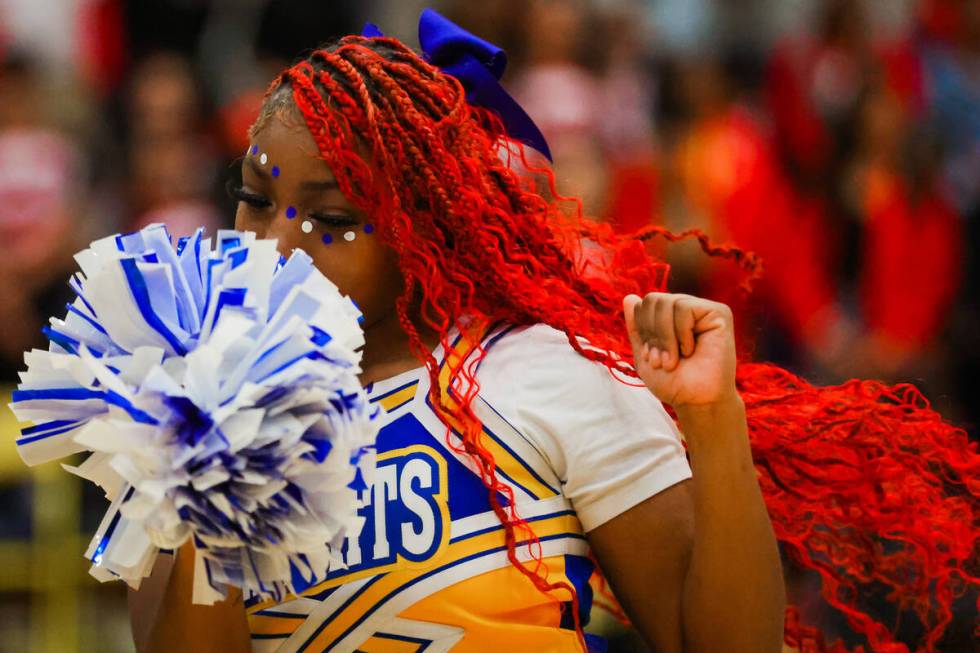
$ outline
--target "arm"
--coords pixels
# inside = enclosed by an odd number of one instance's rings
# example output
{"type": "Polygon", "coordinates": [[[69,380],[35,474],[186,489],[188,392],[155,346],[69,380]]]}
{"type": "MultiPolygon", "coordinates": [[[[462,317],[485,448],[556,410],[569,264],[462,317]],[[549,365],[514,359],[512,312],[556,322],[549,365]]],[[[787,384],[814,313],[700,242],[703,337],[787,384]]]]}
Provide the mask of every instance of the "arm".
{"type": "Polygon", "coordinates": [[[210,606],[196,605],[191,602],[193,583],[193,546],[189,543],[178,552],[176,559],[166,555],[159,556],[151,576],[145,580],[139,590],[130,590],[128,599],[132,629],[137,650],[141,653],[184,651],[191,653],[247,653],[251,646],[241,594],[238,590],[230,590],[228,599],[210,606]]]}
{"type": "Polygon", "coordinates": [[[730,312],[722,305],[687,296],[651,294],[641,307],[639,299],[627,300],[627,320],[641,378],[659,399],[673,405],[688,443],[694,477],[660,493],[589,533],[591,542],[617,595],[643,636],[659,653],[715,651],[746,652],[779,651],[781,647],[785,591],[775,538],[758,485],[749,447],[744,407],[734,388],[734,354],[730,312]]]}
{"type": "Polygon", "coordinates": [[[785,600],[785,587],[776,540],[758,482],[750,451],[744,406],[737,397],[729,403],[678,410],[680,425],[688,439],[693,475],[693,499],[696,524],[691,563],[685,582],[683,600],[684,605],[685,639],[692,651],[716,650],[723,637],[729,651],[779,651],[782,647],[785,600]],[[734,599],[718,601],[719,596],[734,599]]]}

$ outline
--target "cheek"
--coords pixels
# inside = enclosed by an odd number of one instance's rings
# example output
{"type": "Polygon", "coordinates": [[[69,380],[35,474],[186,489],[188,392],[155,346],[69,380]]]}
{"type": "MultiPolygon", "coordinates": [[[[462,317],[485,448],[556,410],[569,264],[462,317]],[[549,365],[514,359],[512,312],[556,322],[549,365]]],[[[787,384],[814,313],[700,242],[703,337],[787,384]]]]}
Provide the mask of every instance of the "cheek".
{"type": "Polygon", "coordinates": [[[243,231],[251,231],[256,233],[258,238],[266,238],[266,230],[262,222],[251,217],[248,209],[243,203],[239,203],[235,216],[235,220],[234,225],[236,230],[243,231]]]}
{"type": "Polygon", "coordinates": [[[318,244],[313,259],[317,267],[346,294],[351,296],[364,313],[366,325],[393,311],[395,302],[401,291],[402,286],[401,275],[393,254],[374,237],[359,233],[355,242],[348,243],[335,241],[328,245],[318,244]]]}

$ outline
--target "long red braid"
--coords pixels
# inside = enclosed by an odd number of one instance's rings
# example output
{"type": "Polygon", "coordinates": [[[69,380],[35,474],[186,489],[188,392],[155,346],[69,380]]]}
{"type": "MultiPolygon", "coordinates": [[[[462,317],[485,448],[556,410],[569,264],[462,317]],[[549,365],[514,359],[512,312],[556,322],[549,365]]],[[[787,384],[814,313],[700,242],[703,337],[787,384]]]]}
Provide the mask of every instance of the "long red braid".
{"type": "MultiPolygon", "coordinates": [[[[528,174],[519,174],[507,163],[512,151],[500,122],[492,114],[467,104],[460,82],[436,69],[395,39],[352,37],[314,53],[282,74],[269,91],[263,116],[298,109],[345,195],[371,215],[381,237],[398,255],[406,286],[395,307],[412,349],[431,375],[430,400],[449,430],[459,432],[462,451],[473,459],[505,530],[510,562],[551,597],[562,590],[571,596],[576,630],[582,636],[576,595],[570,584],[549,582],[535,534],[516,512],[510,488],[498,480],[493,457],[481,443],[482,425],[470,406],[479,389],[474,372],[484,353],[477,340],[470,355],[447,361],[451,397],[441,396],[438,364],[418,335],[420,323],[438,332],[444,349],[450,351],[449,331],[500,321],[516,324],[546,323],[566,333],[570,345],[582,356],[635,379],[631,348],[621,321],[622,296],[666,289],[668,266],[650,255],[642,241],[653,236],[680,237],[653,227],[630,239],[617,236],[606,226],[582,220],[580,205],[557,196],[550,171],[531,169],[551,186],[546,198],[528,174]],[[526,544],[531,563],[522,562],[518,554],[526,544]]],[[[980,584],[976,574],[980,457],[964,431],[944,423],[915,388],[855,380],[836,387],[818,388],[772,365],[741,362],[736,379],[746,407],[753,453],[775,533],[791,558],[822,576],[824,597],[876,651],[907,651],[861,601],[863,594],[883,588],[900,612],[915,614],[926,632],[919,650],[932,651],[951,619],[952,601],[980,584]]],[[[803,650],[846,651],[842,644],[826,647],[815,630],[802,624],[798,610],[787,610],[786,642],[803,650]]],[[[754,270],[759,262],[736,248],[717,247],[695,232],[708,254],[729,257],[754,270]]]]}

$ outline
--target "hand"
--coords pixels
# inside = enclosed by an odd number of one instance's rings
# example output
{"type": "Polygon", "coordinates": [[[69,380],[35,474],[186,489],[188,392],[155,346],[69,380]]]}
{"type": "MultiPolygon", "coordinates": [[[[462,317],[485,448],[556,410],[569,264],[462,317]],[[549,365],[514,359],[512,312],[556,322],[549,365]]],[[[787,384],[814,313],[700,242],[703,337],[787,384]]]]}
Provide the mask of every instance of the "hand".
{"type": "Polygon", "coordinates": [[[641,379],[657,398],[676,409],[724,403],[738,398],[735,386],[735,371],[736,359],[732,313],[729,307],[723,304],[684,294],[650,293],[641,299],[637,294],[624,297],[624,315],[628,334],[633,348],[635,367],[641,379]]]}

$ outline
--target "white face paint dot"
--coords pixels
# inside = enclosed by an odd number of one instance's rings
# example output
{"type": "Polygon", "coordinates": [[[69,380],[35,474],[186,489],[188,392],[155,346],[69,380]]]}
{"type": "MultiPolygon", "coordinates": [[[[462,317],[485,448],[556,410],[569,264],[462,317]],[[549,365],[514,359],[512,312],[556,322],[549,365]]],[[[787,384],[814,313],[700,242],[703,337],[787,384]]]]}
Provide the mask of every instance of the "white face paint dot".
{"type": "Polygon", "coordinates": [[[356,236],[355,232],[351,231],[348,231],[344,233],[344,239],[349,242],[354,240],[356,236]]]}
{"type": "Polygon", "coordinates": [[[268,157],[266,153],[262,153],[259,158],[260,164],[264,165],[268,162],[268,157]]]}
{"type": "Polygon", "coordinates": [[[314,226],[312,222],[308,220],[304,220],[301,225],[301,230],[305,233],[310,234],[313,230],[314,226]]]}

